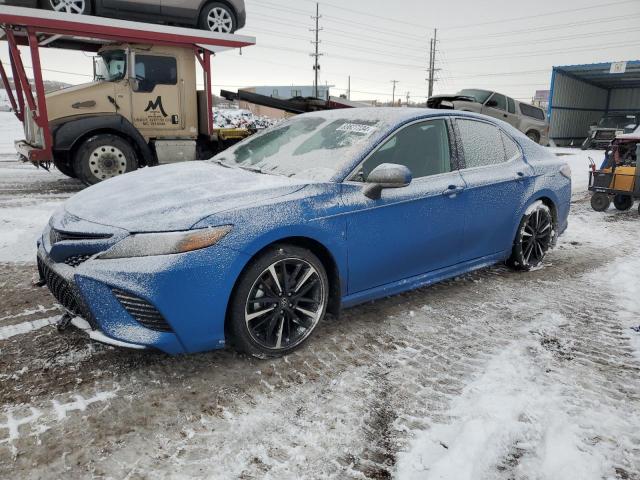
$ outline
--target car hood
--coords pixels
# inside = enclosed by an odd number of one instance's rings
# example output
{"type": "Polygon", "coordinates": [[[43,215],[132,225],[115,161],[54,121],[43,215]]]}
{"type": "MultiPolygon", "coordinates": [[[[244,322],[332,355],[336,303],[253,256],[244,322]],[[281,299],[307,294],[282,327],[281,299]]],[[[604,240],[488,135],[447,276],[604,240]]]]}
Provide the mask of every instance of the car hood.
{"type": "Polygon", "coordinates": [[[203,219],[214,214],[263,202],[290,194],[304,188],[309,182],[278,176],[261,174],[239,169],[228,168],[207,162],[187,162],[178,164],[143,169],[100,183],[81,192],[69,200],[65,206],[66,213],[94,223],[120,228],[132,232],[149,232],[187,230],[203,219]]]}

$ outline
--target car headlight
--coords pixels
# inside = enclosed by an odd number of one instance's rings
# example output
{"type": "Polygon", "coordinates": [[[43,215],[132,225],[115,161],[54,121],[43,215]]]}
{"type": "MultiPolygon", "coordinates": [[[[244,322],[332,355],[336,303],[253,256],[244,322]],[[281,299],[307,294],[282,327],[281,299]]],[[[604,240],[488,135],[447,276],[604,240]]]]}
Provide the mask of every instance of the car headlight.
{"type": "Polygon", "coordinates": [[[231,231],[232,226],[223,226],[219,227],[180,232],[172,232],[154,233],[134,234],[127,237],[96,258],[101,259],[114,259],[177,254],[202,249],[216,244],[231,231]]]}

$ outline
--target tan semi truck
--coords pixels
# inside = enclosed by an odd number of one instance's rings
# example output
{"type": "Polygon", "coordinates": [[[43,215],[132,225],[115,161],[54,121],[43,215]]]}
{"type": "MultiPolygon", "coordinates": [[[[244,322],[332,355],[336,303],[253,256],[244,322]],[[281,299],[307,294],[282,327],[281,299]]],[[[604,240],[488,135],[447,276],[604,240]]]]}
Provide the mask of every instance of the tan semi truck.
{"type": "MultiPolygon", "coordinates": [[[[88,185],[146,166],[209,158],[213,155],[222,142],[244,138],[251,133],[243,129],[215,129],[212,136],[208,134],[207,103],[204,91],[197,91],[195,57],[192,49],[170,46],[117,44],[103,47],[94,59],[94,81],[48,94],[46,100],[53,141],[53,161],[57,168],[66,175],[78,178],[88,185]]],[[[28,144],[38,143],[39,138],[26,138],[28,144]]],[[[29,134],[37,129],[26,129],[29,134]]]]}
{"type": "Polygon", "coordinates": [[[216,53],[254,45],[256,38],[176,27],[36,10],[28,8],[0,6],[0,37],[8,45],[10,70],[0,60],[0,76],[16,116],[24,125],[25,139],[15,143],[18,153],[26,160],[38,165],[49,166],[52,162],[64,173],[90,185],[145,166],[208,158],[216,152],[222,142],[241,139],[252,132],[244,130],[214,128],[212,105],[212,58],[216,53]],[[42,48],[51,48],[95,52],[93,82],[45,94],[40,55],[42,48]],[[203,71],[204,91],[198,91],[196,81],[197,63],[203,71]],[[32,63],[31,78],[27,73],[23,58],[28,51],[32,63]],[[29,48],[20,52],[19,45],[29,48]]]}

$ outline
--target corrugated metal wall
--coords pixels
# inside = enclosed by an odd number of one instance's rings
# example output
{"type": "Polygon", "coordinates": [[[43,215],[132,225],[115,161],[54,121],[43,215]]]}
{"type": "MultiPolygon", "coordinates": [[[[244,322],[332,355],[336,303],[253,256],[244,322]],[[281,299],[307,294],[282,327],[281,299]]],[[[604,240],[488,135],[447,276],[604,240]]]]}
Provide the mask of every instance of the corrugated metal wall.
{"type": "Polygon", "coordinates": [[[611,90],[609,110],[610,111],[618,109],[635,109],[640,112],[640,89],[624,88],[616,89],[611,90]]]}
{"type": "Polygon", "coordinates": [[[579,140],[585,138],[591,124],[598,121],[606,110],[608,91],[573,78],[557,70],[554,75],[553,96],[550,100],[552,107],[550,122],[551,126],[550,137],[559,145],[566,145],[571,143],[571,139],[579,140]],[[576,110],[565,110],[571,108],[576,110]]]}

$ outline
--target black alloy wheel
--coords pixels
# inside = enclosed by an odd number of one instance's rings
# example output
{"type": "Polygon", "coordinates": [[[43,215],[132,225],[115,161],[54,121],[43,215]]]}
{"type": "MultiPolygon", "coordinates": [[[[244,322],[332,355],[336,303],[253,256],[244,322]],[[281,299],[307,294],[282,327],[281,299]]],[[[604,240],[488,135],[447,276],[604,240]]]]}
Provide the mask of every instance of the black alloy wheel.
{"type": "Polygon", "coordinates": [[[284,355],[298,348],[308,339],[324,316],[327,308],[329,287],[326,273],[322,263],[309,251],[295,246],[282,246],[267,252],[259,258],[244,272],[234,294],[228,325],[232,343],[240,350],[258,357],[271,357],[284,355]]]}
{"type": "Polygon", "coordinates": [[[511,258],[508,263],[518,269],[523,270],[530,270],[542,264],[545,257],[549,250],[553,247],[555,240],[555,227],[553,217],[549,208],[545,205],[541,203],[529,213],[524,216],[521,222],[514,245],[511,258]]]}
{"type": "Polygon", "coordinates": [[[598,212],[603,212],[609,209],[611,202],[609,195],[602,193],[597,192],[593,194],[591,198],[591,205],[593,209],[598,212]]]}
{"type": "Polygon", "coordinates": [[[632,208],[634,203],[633,197],[630,195],[623,195],[619,194],[615,196],[613,202],[616,209],[620,211],[626,211],[632,208]]]}

